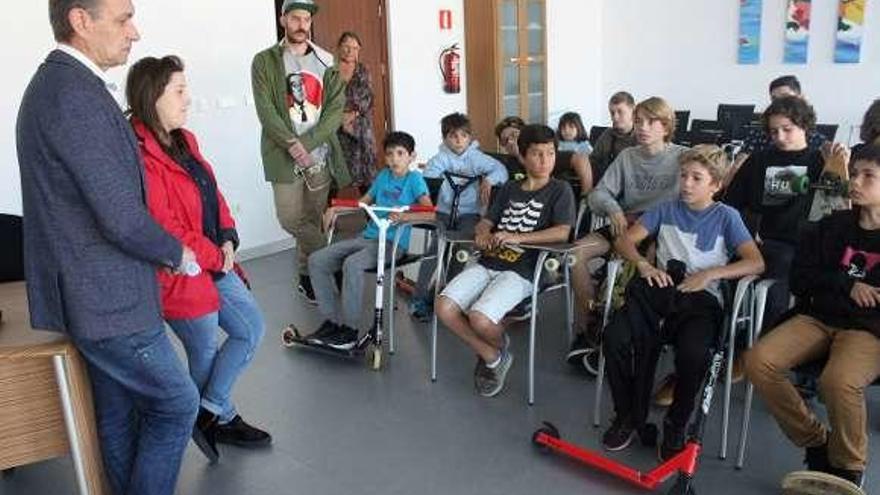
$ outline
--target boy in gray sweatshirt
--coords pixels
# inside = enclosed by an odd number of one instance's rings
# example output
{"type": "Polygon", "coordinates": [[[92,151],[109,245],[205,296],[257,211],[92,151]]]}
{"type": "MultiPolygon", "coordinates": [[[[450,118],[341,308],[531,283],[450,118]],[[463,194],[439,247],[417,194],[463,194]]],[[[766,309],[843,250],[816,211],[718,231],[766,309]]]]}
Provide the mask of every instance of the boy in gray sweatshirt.
{"type": "Polygon", "coordinates": [[[577,261],[572,268],[572,281],[574,286],[576,326],[578,333],[567,358],[570,363],[578,365],[593,348],[594,341],[589,335],[587,322],[595,291],[587,264],[591,259],[606,254],[610,249],[614,238],[626,232],[629,224],[642,212],[660,203],[678,198],[679,156],[689,148],[671,143],[675,127],[675,114],[671,106],[663,98],[651,97],[636,105],[634,127],[638,145],[621,151],[596,187],[588,197],[588,204],[593,215],[608,217],[610,224],[591,233],[578,242],[582,246],[576,253],[577,261]]]}

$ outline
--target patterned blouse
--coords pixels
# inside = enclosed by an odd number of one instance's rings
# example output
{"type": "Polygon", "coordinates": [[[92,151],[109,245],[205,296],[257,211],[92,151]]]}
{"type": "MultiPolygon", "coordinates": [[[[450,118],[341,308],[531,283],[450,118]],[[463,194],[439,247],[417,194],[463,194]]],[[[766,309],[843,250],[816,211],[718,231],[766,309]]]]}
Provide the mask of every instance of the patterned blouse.
{"type": "Polygon", "coordinates": [[[337,132],[353,181],[353,185],[363,188],[372,182],[376,172],[376,161],[377,157],[372,125],[373,95],[371,87],[371,77],[366,67],[362,64],[358,63],[346,89],[346,112],[355,111],[357,115],[353,123],[353,133],[349,134],[341,126],[337,132]]]}

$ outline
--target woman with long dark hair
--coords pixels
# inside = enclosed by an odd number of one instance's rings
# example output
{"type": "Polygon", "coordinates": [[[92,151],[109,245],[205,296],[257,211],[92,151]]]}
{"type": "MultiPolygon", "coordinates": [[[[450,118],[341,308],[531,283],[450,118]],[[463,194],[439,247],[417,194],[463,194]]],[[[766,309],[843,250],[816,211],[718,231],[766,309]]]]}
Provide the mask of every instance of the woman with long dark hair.
{"type": "Polygon", "coordinates": [[[239,242],[235,224],[210,166],[200,152],[195,136],[183,128],[186,122],[190,99],[182,61],[173,55],[160,58],[149,57],[139,60],[129,71],[126,90],[131,124],[137,137],[145,168],[145,185],[149,211],[162,226],[194,251],[201,270],[198,274],[175,274],[162,270],[158,272],[164,317],[185,346],[191,376],[201,393],[201,407],[193,431],[193,440],[211,461],[215,462],[219,456],[216,446],[218,442],[247,447],[265,446],[272,442],[269,434],[244,422],[232,403],[231,392],[234,383],[251,361],[264,333],[264,325],[261,312],[243,279],[243,274],[233,259],[239,242]],[[218,347],[218,326],[227,334],[227,339],[218,347]]]}

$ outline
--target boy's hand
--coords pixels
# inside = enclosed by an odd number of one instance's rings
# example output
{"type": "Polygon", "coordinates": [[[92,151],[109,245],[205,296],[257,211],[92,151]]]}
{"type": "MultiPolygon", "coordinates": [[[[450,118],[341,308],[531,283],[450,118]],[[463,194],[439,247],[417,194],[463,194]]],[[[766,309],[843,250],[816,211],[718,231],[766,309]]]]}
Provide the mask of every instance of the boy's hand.
{"type": "Polygon", "coordinates": [[[494,236],[490,233],[483,234],[475,234],[475,243],[478,248],[482,250],[486,250],[491,248],[491,243],[494,236]]]}
{"type": "Polygon", "coordinates": [[[392,223],[396,223],[406,221],[408,218],[408,214],[401,212],[390,212],[387,217],[392,223]]]}
{"type": "Polygon", "coordinates": [[[637,268],[641,277],[646,280],[650,287],[656,287],[665,288],[673,285],[673,281],[670,275],[661,269],[655,267],[648,262],[643,260],[637,264],[637,268]]]}
{"type": "Polygon", "coordinates": [[[491,247],[498,247],[507,244],[518,244],[519,242],[518,234],[510,232],[503,231],[499,231],[492,234],[491,247]]]}
{"type": "Polygon", "coordinates": [[[235,258],[234,244],[230,241],[225,241],[221,247],[221,250],[224,256],[224,262],[221,270],[223,273],[227,273],[232,270],[234,266],[235,258]]]}
{"type": "Polygon", "coordinates": [[[715,278],[709,270],[702,270],[686,277],[677,287],[680,292],[688,293],[701,291],[706,289],[707,287],[715,278]]]}
{"type": "Polygon", "coordinates": [[[855,282],[850,292],[850,297],[859,307],[866,308],[874,308],[880,305],[880,290],[862,282],[855,282]]]}
{"type": "Polygon", "coordinates": [[[481,181],[479,186],[480,192],[480,200],[481,204],[485,206],[489,204],[492,189],[492,185],[488,179],[484,177],[481,181]]]}
{"type": "Polygon", "coordinates": [[[610,226],[613,237],[618,237],[624,234],[628,227],[628,222],[626,216],[621,212],[610,214],[610,219],[611,223],[610,226]]]}

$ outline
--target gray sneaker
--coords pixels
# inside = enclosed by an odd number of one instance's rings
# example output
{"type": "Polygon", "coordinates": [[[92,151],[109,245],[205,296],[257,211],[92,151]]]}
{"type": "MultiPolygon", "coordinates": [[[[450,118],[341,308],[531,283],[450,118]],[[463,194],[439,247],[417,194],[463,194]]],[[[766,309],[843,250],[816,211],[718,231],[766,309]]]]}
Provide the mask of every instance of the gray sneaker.
{"type": "Polygon", "coordinates": [[[484,364],[475,370],[475,383],[478,394],[485,397],[492,397],[500,393],[504,386],[506,376],[513,362],[513,355],[505,350],[502,354],[501,361],[497,367],[492,369],[484,364]]]}

